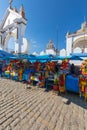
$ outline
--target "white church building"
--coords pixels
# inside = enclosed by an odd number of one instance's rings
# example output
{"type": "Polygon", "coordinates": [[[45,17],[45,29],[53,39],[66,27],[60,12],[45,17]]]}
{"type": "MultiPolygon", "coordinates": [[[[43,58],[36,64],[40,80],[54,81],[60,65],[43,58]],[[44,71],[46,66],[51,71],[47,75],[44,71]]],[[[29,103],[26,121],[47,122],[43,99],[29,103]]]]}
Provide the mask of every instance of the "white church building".
{"type": "Polygon", "coordinates": [[[74,33],[73,34],[67,33],[66,38],[66,52],[67,56],[74,53],[87,53],[87,26],[86,21],[82,23],[81,27],[82,28],[78,30],[74,33]]]}
{"type": "Polygon", "coordinates": [[[3,19],[0,24],[0,49],[7,51],[9,51],[8,48],[8,43],[11,37],[12,39],[12,36],[15,40],[13,41],[16,42],[11,44],[15,44],[14,52],[17,53],[28,53],[29,49],[29,44],[28,40],[24,37],[27,21],[27,20],[25,16],[25,12],[23,6],[21,6],[19,13],[18,10],[14,7],[13,9],[12,6],[12,0],[10,0],[9,5],[9,6],[6,11],[5,16],[4,15],[3,19]]]}

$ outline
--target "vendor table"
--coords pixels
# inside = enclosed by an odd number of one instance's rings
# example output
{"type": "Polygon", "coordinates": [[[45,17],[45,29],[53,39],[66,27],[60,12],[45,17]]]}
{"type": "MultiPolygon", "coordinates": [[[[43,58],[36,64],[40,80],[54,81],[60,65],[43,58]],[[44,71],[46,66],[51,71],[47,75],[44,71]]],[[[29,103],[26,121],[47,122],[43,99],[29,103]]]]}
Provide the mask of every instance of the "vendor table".
{"type": "Polygon", "coordinates": [[[79,78],[71,75],[67,75],[66,78],[65,84],[66,88],[66,90],[70,90],[69,91],[78,93],[79,91],[79,85],[78,87],[79,78]]]}

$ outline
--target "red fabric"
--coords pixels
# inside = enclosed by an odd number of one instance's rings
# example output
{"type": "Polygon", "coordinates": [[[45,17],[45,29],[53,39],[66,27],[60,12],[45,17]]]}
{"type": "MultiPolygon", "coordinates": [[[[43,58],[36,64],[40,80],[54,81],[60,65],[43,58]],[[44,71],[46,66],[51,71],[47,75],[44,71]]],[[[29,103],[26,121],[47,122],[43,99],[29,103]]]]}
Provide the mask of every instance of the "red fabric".
{"type": "Polygon", "coordinates": [[[64,86],[65,82],[64,80],[64,76],[62,75],[60,75],[59,78],[59,84],[60,86],[64,86]]]}
{"type": "Polygon", "coordinates": [[[61,81],[59,82],[60,86],[64,86],[64,81],[61,81]]]}
{"type": "Polygon", "coordinates": [[[56,92],[57,91],[59,90],[59,86],[58,85],[54,85],[53,88],[56,92]]]}
{"type": "Polygon", "coordinates": [[[39,80],[43,80],[44,78],[44,76],[39,76],[38,78],[39,80]]]}
{"type": "Polygon", "coordinates": [[[39,76],[38,79],[41,80],[42,80],[42,76],[39,76]]]}

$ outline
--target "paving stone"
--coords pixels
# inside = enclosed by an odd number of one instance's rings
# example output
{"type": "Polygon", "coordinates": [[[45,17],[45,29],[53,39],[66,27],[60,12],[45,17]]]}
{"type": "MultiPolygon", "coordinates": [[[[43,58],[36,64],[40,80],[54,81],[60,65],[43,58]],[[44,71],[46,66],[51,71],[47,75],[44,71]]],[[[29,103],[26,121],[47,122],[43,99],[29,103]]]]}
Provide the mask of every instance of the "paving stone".
{"type": "Polygon", "coordinates": [[[7,126],[5,130],[12,130],[10,126],[7,126]]]}
{"type": "Polygon", "coordinates": [[[4,113],[0,115],[0,119],[4,117],[5,117],[5,113],[4,113]]]}
{"type": "MultiPolygon", "coordinates": [[[[22,128],[21,126],[19,130],[30,130],[30,128],[28,124],[23,125],[22,128]]],[[[16,128],[15,130],[17,130],[16,128]]]]}
{"type": "Polygon", "coordinates": [[[62,125],[63,125],[61,121],[58,121],[57,125],[54,130],[62,130],[62,125]]]}
{"type": "MultiPolygon", "coordinates": [[[[21,128],[19,124],[15,126],[14,125],[13,130],[21,130],[21,128]]],[[[24,130],[26,130],[25,127],[24,130]]]]}
{"type": "Polygon", "coordinates": [[[13,118],[10,118],[8,119],[4,122],[2,126],[5,128],[10,125],[13,121],[13,118]]]}
{"type": "Polygon", "coordinates": [[[24,111],[20,116],[21,119],[25,118],[27,115],[26,111],[25,113],[24,111]]]}
{"type": "Polygon", "coordinates": [[[6,117],[4,117],[0,119],[0,125],[1,125],[7,120],[6,117]]]}
{"type": "Polygon", "coordinates": [[[83,101],[77,96],[73,94],[64,95],[64,97],[60,96],[53,95],[53,94],[51,91],[47,93],[44,92],[45,89],[41,89],[32,88],[28,90],[25,89],[25,84],[24,84],[10,80],[5,79],[1,79],[0,82],[0,126],[0,130],[3,126],[3,130],[7,129],[8,130],[52,130],[86,130],[87,128],[87,102],[83,101]],[[64,98],[73,101],[68,105],[64,103],[62,101],[64,98]]]}
{"type": "Polygon", "coordinates": [[[35,118],[33,116],[30,121],[29,120],[30,124],[34,124],[35,120],[35,118]]]}
{"type": "Polygon", "coordinates": [[[39,111],[35,113],[34,116],[36,118],[38,118],[39,117],[41,113],[39,111]]]}
{"type": "Polygon", "coordinates": [[[28,118],[26,117],[24,118],[20,121],[20,125],[23,126],[27,121],[28,123],[28,118]]]}
{"type": "Polygon", "coordinates": [[[39,130],[39,125],[35,122],[32,126],[30,130],[39,130]]]}
{"type": "Polygon", "coordinates": [[[19,111],[13,115],[13,119],[15,119],[20,116],[21,112],[19,111]]]}
{"type": "Polygon", "coordinates": [[[5,113],[6,115],[12,112],[14,110],[11,108],[7,108],[9,109],[6,109],[5,113]]]}
{"type": "Polygon", "coordinates": [[[40,130],[46,130],[46,127],[43,123],[39,129],[40,130]]]}
{"type": "Polygon", "coordinates": [[[14,111],[9,112],[11,113],[6,114],[6,118],[8,118],[12,117],[15,113],[14,111]]]}
{"type": "Polygon", "coordinates": [[[18,118],[14,120],[10,125],[12,128],[18,124],[20,120],[19,118],[18,118]]]}
{"type": "Polygon", "coordinates": [[[3,128],[0,124],[0,130],[3,130],[3,128]]]}

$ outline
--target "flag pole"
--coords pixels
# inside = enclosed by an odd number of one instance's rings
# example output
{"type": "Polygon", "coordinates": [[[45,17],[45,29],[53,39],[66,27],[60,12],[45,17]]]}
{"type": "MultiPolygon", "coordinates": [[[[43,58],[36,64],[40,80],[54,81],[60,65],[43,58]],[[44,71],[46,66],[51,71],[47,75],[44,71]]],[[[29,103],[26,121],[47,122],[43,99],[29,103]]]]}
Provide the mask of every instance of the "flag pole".
{"type": "Polygon", "coordinates": [[[56,33],[56,56],[58,53],[58,28],[57,26],[56,33]]]}

